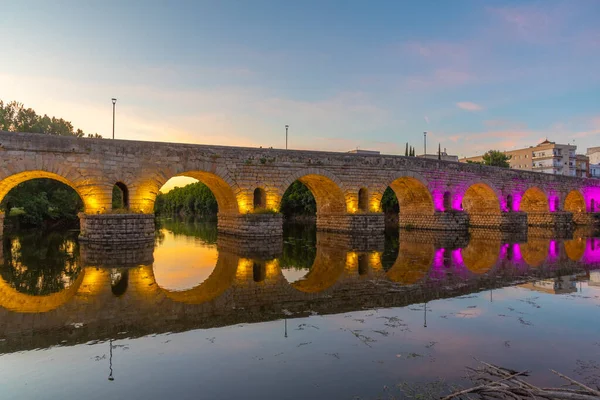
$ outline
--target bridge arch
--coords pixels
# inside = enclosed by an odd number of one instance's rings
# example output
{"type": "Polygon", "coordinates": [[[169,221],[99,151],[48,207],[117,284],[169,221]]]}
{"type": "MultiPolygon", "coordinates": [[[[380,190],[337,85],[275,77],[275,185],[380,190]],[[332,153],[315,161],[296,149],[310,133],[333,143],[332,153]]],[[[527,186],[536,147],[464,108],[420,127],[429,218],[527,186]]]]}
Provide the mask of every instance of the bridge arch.
{"type": "Polygon", "coordinates": [[[550,211],[549,203],[549,199],[547,195],[543,190],[539,188],[534,186],[527,189],[523,194],[520,200],[519,205],[519,211],[522,211],[530,213],[541,213],[550,211]]]}
{"type": "Polygon", "coordinates": [[[482,237],[477,237],[471,236],[468,245],[461,250],[461,254],[463,262],[466,268],[471,272],[478,275],[486,273],[493,269],[498,262],[502,245],[501,240],[492,240],[482,237]]]}
{"type": "Polygon", "coordinates": [[[217,202],[219,213],[235,214],[248,212],[252,210],[252,198],[248,199],[244,192],[240,189],[226,173],[224,174],[218,168],[212,172],[209,168],[200,168],[196,169],[186,169],[181,171],[157,172],[153,177],[149,177],[134,185],[130,188],[132,193],[131,198],[131,208],[146,213],[152,213],[154,209],[154,204],[157,196],[160,190],[169,179],[182,176],[195,179],[207,186],[213,194],[217,202]]]}
{"type": "Polygon", "coordinates": [[[379,189],[380,194],[378,198],[381,199],[385,190],[389,186],[393,191],[398,199],[400,218],[403,215],[433,215],[435,211],[433,198],[429,189],[429,185],[426,179],[419,174],[409,171],[394,175],[388,179],[388,182],[379,189]]]}
{"type": "Polygon", "coordinates": [[[308,293],[316,293],[321,292],[333,286],[341,277],[346,269],[347,255],[347,251],[341,248],[319,245],[321,246],[317,246],[315,259],[308,273],[301,279],[290,284],[292,287],[301,292],[308,293]]]}
{"type": "Polygon", "coordinates": [[[535,268],[541,265],[548,257],[550,246],[549,240],[545,239],[537,238],[529,238],[527,242],[520,245],[521,254],[524,260],[530,267],[535,268]]]}
{"type": "Polygon", "coordinates": [[[586,212],[586,205],[585,200],[582,194],[577,190],[571,190],[565,198],[564,203],[563,210],[575,213],[582,213],[586,212]]]}
{"type": "Polygon", "coordinates": [[[82,176],[77,173],[70,170],[65,174],[67,177],[57,173],[43,170],[29,170],[13,174],[5,177],[0,180],[0,200],[1,202],[11,189],[24,182],[35,179],[51,179],[62,183],[73,189],[79,196],[82,200],[84,205],[84,212],[89,213],[103,212],[110,209],[110,199],[103,189],[100,185],[90,185],[89,180],[85,180],[82,176]]]}
{"type": "Polygon", "coordinates": [[[280,205],[280,200],[288,188],[297,180],[304,184],[311,192],[315,198],[317,213],[335,213],[354,212],[350,209],[351,205],[347,204],[341,181],[333,174],[327,170],[314,168],[310,168],[297,171],[291,174],[284,180],[278,197],[280,205]]]}
{"type": "Polygon", "coordinates": [[[464,193],[460,207],[469,214],[501,214],[501,206],[497,192],[497,191],[492,188],[489,183],[478,182],[470,185],[464,193]]]}

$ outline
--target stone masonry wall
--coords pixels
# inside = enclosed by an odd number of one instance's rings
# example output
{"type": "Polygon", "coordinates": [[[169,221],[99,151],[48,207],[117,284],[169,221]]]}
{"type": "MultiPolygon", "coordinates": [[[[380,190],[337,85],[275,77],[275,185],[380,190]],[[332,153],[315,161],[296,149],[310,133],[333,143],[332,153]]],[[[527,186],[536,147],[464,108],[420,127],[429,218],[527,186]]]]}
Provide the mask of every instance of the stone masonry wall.
{"type": "Polygon", "coordinates": [[[218,230],[222,233],[235,236],[261,238],[259,237],[281,236],[283,231],[283,216],[280,214],[228,214],[218,213],[218,230]]]}
{"type": "Polygon", "coordinates": [[[151,265],[154,260],[153,254],[154,250],[154,242],[149,240],[145,241],[114,243],[102,241],[101,242],[87,240],[80,243],[80,258],[83,266],[108,267],[120,268],[121,267],[132,267],[140,265],[151,265]]]}
{"type": "Polygon", "coordinates": [[[111,243],[141,242],[146,241],[153,241],[155,233],[155,223],[153,214],[88,214],[80,213],[80,240],[89,241],[111,243]]]}
{"type": "Polygon", "coordinates": [[[571,212],[565,212],[537,213],[531,212],[527,213],[528,225],[535,227],[553,227],[559,230],[567,230],[573,228],[573,217],[571,212]]]}
{"type": "Polygon", "coordinates": [[[327,213],[317,213],[317,229],[323,231],[330,232],[349,233],[372,234],[381,234],[385,229],[385,219],[383,213],[357,213],[353,214],[327,213]]]}
{"type": "Polygon", "coordinates": [[[447,231],[465,231],[468,229],[469,217],[467,213],[463,212],[437,212],[432,215],[412,214],[404,214],[400,213],[399,220],[399,224],[401,228],[410,229],[417,229],[447,231]]]}
{"type": "Polygon", "coordinates": [[[527,230],[527,214],[523,212],[503,212],[494,214],[490,213],[486,214],[473,214],[469,215],[469,225],[473,228],[494,228],[509,232],[519,232],[527,230]]]}

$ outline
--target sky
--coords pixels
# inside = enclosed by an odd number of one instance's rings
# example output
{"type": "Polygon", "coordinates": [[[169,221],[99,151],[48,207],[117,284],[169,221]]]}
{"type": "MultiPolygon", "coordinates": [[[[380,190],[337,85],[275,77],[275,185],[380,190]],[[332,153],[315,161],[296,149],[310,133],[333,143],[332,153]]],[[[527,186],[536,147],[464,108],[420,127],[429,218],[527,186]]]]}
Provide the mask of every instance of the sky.
{"type": "Polygon", "coordinates": [[[427,131],[428,153],[436,153],[438,144],[450,154],[473,157],[490,149],[507,150],[536,144],[546,138],[560,143],[575,142],[580,153],[600,143],[600,0],[560,1],[353,1],[308,0],[122,1],[16,1],[0,0],[0,30],[4,39],[0,59],[0,100],[20,102],[42,114],[54,115],[72,121],[75,127],[108,137],[112,135],[112,97],[116,97],[116,137],[120,139],[285,148],[285,124],[289,125],[289,148],[346,151],[358,148],[402,155],[408,141],[418,154],[423,152],[423,131],[427,131]]]}

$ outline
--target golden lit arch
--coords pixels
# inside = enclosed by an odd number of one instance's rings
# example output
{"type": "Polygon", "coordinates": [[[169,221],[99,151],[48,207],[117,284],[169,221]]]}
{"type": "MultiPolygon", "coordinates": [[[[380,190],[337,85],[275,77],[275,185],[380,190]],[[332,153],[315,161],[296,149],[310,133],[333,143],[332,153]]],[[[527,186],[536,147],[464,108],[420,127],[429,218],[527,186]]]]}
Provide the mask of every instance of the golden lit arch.
{"type": "Polygon", "coordinates": [[[573,213],[584,213],[586,210],[586,206],[584,198],[582,194],[577,190],[572,190],[566,197],[564,203],[564,207],[562,208],[566,211],[569,211],[573,213]]]}
{"type": "Polygon", "coordinates": [[[435,246],[431,243],[408,242],[401,239],[399,245],[398,256],[393,266],[387,271],[386,275],[391,281],[403,284],[414,284],[423,279],[427,274],[433,262],[435,254],[435,246]]]}
{"type": "Polygon", "coordinates": [[[549,203],[548,198],[544,192],[540,189],[536,187],[532,187],[527,189],[523,195],[520,202],[519,210],[526,212],[549,212],[549,203]]]}
{"type": "Polygon", "coordinates": [[[344,193],[341,188],[341,183],[335,176],[328,172],[323,170],[310,170],[306,171],[299,171],[293,174],[286,179],[280,197],[282,197],[286,190],[290,187],[293,182],[297,180],[304,184],[313,194],[316,203],[317,213],[332,213],[355,212],[351,209],[351,205],[347,206],[344,193]]]}
{"type": "Polygon", "coordinates": [[[21,183],[35,179],[50,179],[58,181],[72,188],[77,193],[84,203],[84,211],[87,213],[92,213],[104,211],[109,203],[102,189],[88,184],[77,184],[72,180],[52,172],[40,170],[32,170],[18,173],[6,177],[0,180],[0,201],[15,187],[21,183]]]}
{"type": "Polygon", "coordinates": [[[404,214],[408,215],[412,214],[425,215],[434,215],[434,206],[431,194],[425,183],[415,177],[409,176],[403,176],[395,179],[388,185],[394,192],[398,200],[400,217],[404,214]]]}
{"type": "Polygon", "coordinates": [[[470,214],[500,214],[501,210],[499,200],[495,192],[489,185],[480,182],[472,185],[466,190],[462,200],[462,206],[463,210],[470,214]]]}
{"type": "Polygon", "coordinates": [[[140,183],[131,185],[130,192],[130,209],[139,210],[145,213],[152,213],[154,209],[154,204],[157,196],[161,188],[170,178],[181,176],[192,178],[201,182],[207,186],[216,198],[219,213],[236,214],[242,212],[248,212],[252,206],[252,199],[247,196],[236,188],[228,177],[224,178],[218,172],[209,172],[200,170],[189,170],[172,174],[158,174],[154,178],[148,179],[140,183]]]}

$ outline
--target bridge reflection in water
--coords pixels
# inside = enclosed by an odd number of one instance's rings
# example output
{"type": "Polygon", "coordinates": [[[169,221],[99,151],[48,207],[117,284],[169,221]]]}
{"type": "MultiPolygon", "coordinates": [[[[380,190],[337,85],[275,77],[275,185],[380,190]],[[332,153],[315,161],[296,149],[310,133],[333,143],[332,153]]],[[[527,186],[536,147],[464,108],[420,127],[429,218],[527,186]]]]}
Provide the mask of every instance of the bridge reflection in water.
{"type": "Polygon", "coordinates": [[[473,230],[468,236],[460,237],[424,231],[365,237],[319,232],[311,232],[258,241],[244,240],[216,235],[216,230],[204,227],[186,232],[168,226],[159,231],[155,246],[116,248],[78,244],[75,237],[66,235],[41,241],[37,237],[5,236],[1,250],[4,264],[0,269],[0,325],[0,352],[4,353],[59,344],[67,339],[70,344],[113,338],[119,332],[126,331],[133,336],[270,320],[293,316],[301,317],[313,312],[325,314],[346,312],[366,308],[403,306],[528,281],[528,289],[547,291],[555,284],[567,287],[564,275],[600,268],[600,241],[584,232],[576,232],[570,237],[562,239],[546,237],[543,231],[529,230],[528,235],[506,237],[495,231],[473,230]]]}

